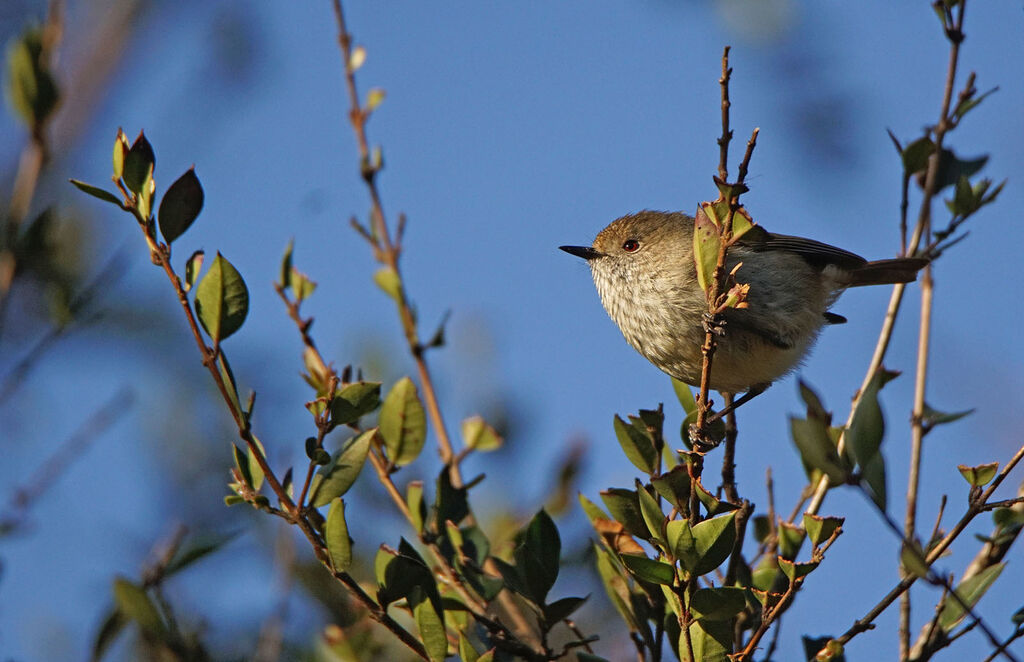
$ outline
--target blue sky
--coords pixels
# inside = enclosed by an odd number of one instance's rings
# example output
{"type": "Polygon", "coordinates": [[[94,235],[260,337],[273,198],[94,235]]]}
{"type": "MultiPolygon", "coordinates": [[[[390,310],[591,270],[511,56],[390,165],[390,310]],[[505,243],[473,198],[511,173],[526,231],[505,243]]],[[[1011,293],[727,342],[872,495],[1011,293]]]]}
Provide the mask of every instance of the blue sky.
{"type": "MultiPolygon", "coordinates": [[[[601,307],[586,266],[556,246],[587,243],[613,218],[645,208],[689,211],[712,196],[719,130],[718,81],[722,45],[732,44],[733,165],[751,128],[761,128],[744,199],[755,220],[774,232],[810,236],[877,259],[896,253],[900,166],[885,129],[908,141],[937,118],[948,50],[928,3],[807,4],[726,2],[561,3],[348,3],[349,27],[369,55],[359,74],[360,89],[385,88],[388,96],[369,123],[371,141],[383,145],[386,167],[380,179],[386,212],[409,215],[404,270],[425,330],[451,309],[448,347],[430,356],[450,424],[502,401],[515,421],[515,454],[471,466],[490,475],[480,498],[508,499],[508,484],[516,484],[515,509],[525,513],[537,507],[545,486],[536,469],[559,458],[572,437],[589,441],[583,492],[631,484],[634,471],[613,440],[611,417],[666,402],[669,434],[681,422],[667,378],[627,346],[601,307]]],[[[136,573],[147,550],[189,499],[165,479],[178,436],[204,437],[211,464],[188,469],[208,485],[226,476],[228,434],[218,410],[196,399],[174,400],[166,379],[204,380],[170,292],[146,258],[131,221],[59,184],[67,175],[102,184],[108,176],[110,143],[119,125],[132,135],[143,127],[156,150],[158,191],[194,163],[207,193],[203,216],[175,246],[179,263],[195,248],[223,252],[247,278],[252,299],[249,322],[227,347],[240,380],[258,391],[267,415],[260,423],[275,459],[298,461],[306,426],[296,336],[270,286],[287,240],[296,238],[296,264],[321,284],[308,308],[320,346],[340,364],[402,350],[394,306],[371,283],[373,259],[347,219],[366,215],[329,2],[157,5],[146,12],[81,139],[41,192],[92,217],[95,252],[134,246],[123,277],[105,295],[114,304],[152,308],[173,321],[156,347],[94,331],[63,343],[0,416],[26,443],[6,441],[0,479],[9,486],[36,465],[39,439],[64,439],[95,408],[125,385],[137,393],[132,410],[49,491],[34,512],[35,529],[0,548],[4,566],[0,605],[0,651],[17,659],[78,659],[113,573],[136,573]],[[24,407],[38,407],[59,383],[68,415],[25,422],[24,407]]],[[[967,421],[935,430],[926,440],[920,519],[931,524],[941,493],[950,494],[946,525],[962,512],[966,490],[953,465],[1005,460],[1017,447],[1024,424],[1018,252],[1024,237],[1016,216],[1024,204],[1024,84],[1015,65],[1024,55],[1024,12],[1019,2],[970,4],[960,78],[976,69],[979,89],[1001,86],[949,139],[962,155],[991,154],[984,176],[1010,180],[998,202],[970,221],[971,235],[938,263],[929,402],[940,410],[978,409],[967,421]]],[[[779,658],[795,659],[800,634],[839,633],[871,607],[894,582],[898,545],[861,497],[843,491],[830,496],[823,512],[847,516],[846,531],[787,618],[779,658]]],[[[792,376],[741,410],[738,478],[742,494],[763,506],[765,466],[773,467],[779,508],[788,512],[804,482],[785,414],[801,411],[792,376]]],[[[848,292],[835,307],[850,323],[826,331],[801,372],[842,420],[873,348],[889,291],[877,288],[848,292]]],[[[917,291],[912,288],[886,366],[907,373],[884,390],[892,515],[902,515],[917,322],[917,291]]],[[[1008,588],[1024,581],[1017,554],[981,610],[1002,633],[1021,598],[1008,588]]],[[[272,570],[264,560],[244,571],[214,560],[214,569],[260,606],[268,590],[246,579],[272,570]]],[[[895,648],[895,615],[850,645],[851,656],[895,648]]],[[[0,118],[0,149],[8,162],[22,145],[16,124],[0,118]]],[[[66,46],[72,54],[91,10],[72,4],[66,46]]],[[[404,359],[367,363],[388,381],[413,368],[404,359]]],[[[942,568],[958,572],[976,547],[966,535],[942,568]]],[[[917,616],[928,615],[937,593],[918,589],[917,616]]],[[[244,528],[250,520],[232,510],[220,519],[244,528]]],[[[236,542],[236,555],[256,544],[252,539],[236,542]]],[[[377,546],[371,532],[362,551],[377,546]]]]}

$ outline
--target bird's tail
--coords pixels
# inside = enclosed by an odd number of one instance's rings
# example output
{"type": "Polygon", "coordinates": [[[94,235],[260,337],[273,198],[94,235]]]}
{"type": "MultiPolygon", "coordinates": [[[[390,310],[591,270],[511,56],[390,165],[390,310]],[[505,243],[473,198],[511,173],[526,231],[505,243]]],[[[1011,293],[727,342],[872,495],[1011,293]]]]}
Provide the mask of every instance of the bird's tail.
{"type": "Polygon", "coordinates": [[[917,272],[929,263],[928,258],[904,257],[868,262],[852,271],[850,287],[869,285],[891,284],[912,282],[916,280],[917,272]]]}

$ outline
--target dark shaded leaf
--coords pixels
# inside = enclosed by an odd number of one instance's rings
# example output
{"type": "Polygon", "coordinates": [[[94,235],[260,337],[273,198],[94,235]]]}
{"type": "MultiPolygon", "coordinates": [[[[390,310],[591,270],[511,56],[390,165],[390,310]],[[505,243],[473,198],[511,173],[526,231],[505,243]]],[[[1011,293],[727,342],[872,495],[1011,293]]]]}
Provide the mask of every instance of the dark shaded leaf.
{"type": "Polygon", "coordinates": [[[845,518],[837,517],[824,517],[808,514],[803,515],[804,528],[809,536],[813,545],[817,546],[823,543],[829,539],[835,531],[841,527],[845,521],[845,518]]]}
{"type": "Polygon", "coordinates": [[[119,612],[128,619],[137,623],[142,630],[152,635],[161,636],[166,632],[166,626],[161,615],[145,590],[141,587],[122,577],[117,577],[114,582],[113,589],[114,596],[119,612]]]}
{"type": "Polygon", "coordinates": [[[746,591],[741,588],[725,587],[696,589],[690,599],[689,608],[697,619],[716,621],[729,620],[745,608],[746,604],[746,591]]]}
{"type": "Polygon", "coordinates": [[[198,216],[203,206],[204,200],[204,192],[198,178],[195,174],[193,166],[177,179],[168,189],[162,198],[158,213],[158,221],[160,230],[166,242],[170,244],[187,230],[198,216]]]}
{"type": "Polygon", "coordinates": [[[585,597],[568,597],[560,599],[544,607],[543,611],[545,620],[549,625],[553,625],[569,617],[589,599],[589,595],[585,597]]]}
{"type": "Polygon", "coordinates": [[[655,584],[672,585],[675,579],[675,571],[672,565],[645,557],[628,554],[624,554],[620,556],[622,562],[635,577],[645,582],[655,584]]]}
{"type": "Polygon", "coordinates": [[[651,537],[641,513],[637,495],[634,491],[621,488],[611,488],[600,493],[602,500],[614,519],[623,525],[630,534],[647,540],[651,537]]]}
{"type": "Polygon", "coordinates": [[[99,199],[114,204],[120,208],[123,208],[122,201],[113,194],[105,190],[75,179],[68,180],[81,191],[99,199]]]}
{"type": "Polygon", "coordinates": [[[144,132],[141,131],[125,157],[123,179],[129,190],[137,194],[143,193],[147,183],[151,178],[155,168],[155,155],[151,145],[145,137],[144,132]]]}
{"type": "Polygon", "coordinates": [[[613,420],[616,437],[629,461],[640,470],[651,475],[656,469],[658,461],[658,454],[650,437],[636,427],[627,423],[616,414],[613,420]]]}
{"type": "Polygon", "coordinates": [[[702,575],[713,570],[729,557],[736,541],[735,516],[734,511],[724,515],[705,520],[691,527],[690,531],[694,539],[696,554],[699,560],[691,571],[695,574],[702,575]]]}
{"type": "Polygon", "coordinates": [[[374,411],[380,404],[381,383],[360,381],[348,384],[338,390],[330,404],[331,418],[331,427],[355,423],[361,417],[374,411]]]}

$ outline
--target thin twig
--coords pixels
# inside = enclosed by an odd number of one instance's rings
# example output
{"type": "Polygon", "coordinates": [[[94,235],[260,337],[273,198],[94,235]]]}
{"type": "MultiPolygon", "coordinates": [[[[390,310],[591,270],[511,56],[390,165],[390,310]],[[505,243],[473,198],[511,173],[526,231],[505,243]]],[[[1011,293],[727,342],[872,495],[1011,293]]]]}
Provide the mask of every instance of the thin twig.
{"type": "Polygon", "coordinates": [[[425,403],[437,437],[441,461],[449,467],[453,485],[460,486],[462,482],[459,466],[452,463],[454,452],[439,406],[434,385],[419,338],[415,320],[401,276],[398,245],[393,242],[385,217],[375,177],[376,169],[370,162],[370,155],[365,127],[368,115],[361,107],[357,90],[354,71],[351,66],[352,38],[347,29],[341,0],[332,0],[338,28],[338,39],[342,54],[346,83],[350,104],[350,118],[356,137],[361,159],[363,176],[371,198],[371,235],[379,244],[378,259],[396,275],[398,284],[396,295],[400,318],[410,352],[416,364],[425,403]]]}

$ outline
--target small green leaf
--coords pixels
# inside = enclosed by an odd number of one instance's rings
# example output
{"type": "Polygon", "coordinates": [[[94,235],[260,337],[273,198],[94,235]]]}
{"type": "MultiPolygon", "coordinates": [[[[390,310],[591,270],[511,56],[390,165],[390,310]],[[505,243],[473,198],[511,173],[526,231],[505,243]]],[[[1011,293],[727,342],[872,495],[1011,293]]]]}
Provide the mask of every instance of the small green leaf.
{"type": "Polygon", "coordinates": [[[568,597],[560,599],[544,607],[543,611],[545,620],[549,625],[553,625],[569,617],[585,603],[589,597],[589,595],[585,597],[568,597]]]}
{"type": "Polygon", "coordinates": [[[380,289],[397,302],[400,301],[401,293],[401,282],[397,273],[389,267],[383,267],[374,273],[373,279],[380,289]]]}
{"type": "Polygon", "coordinates": [[[421,586],[416,586],[411,591],[408,598],[420,636],[431,662],[443,662],[447,654],[448,642],[444,622],[442,617],[443,611],[436,608],[434,602],[428,598],[427,594],[421,586]]]}
{"type": "Polygon", "coordinates": [[[957,466],[960,473],[971,486],[978,487],[982,487],[991,481],[995,477],[999,465],[998,461],[971,467],[961,464],[957,466]]]}
{"type": "Polygon", "coordinates": [[[803,563],[796,563],[778,556],[779,568],[782,570],[783,574],[793,582],[804,577],[815,569],[819,564],[815,562],[803,563]]]}
{"type": "Polygon", "coordinates": [[[359,381],[347,384],[336,392],[330,406],[332,427],[354,423],[361,417],[374,411],[380,405],[380,383],[359,381]]]}
{"type": "Polygon", "coordinates": [[[92,654],[90,658],[90,662],[99,662],[105,655],[108,649],[114,644],[121,633],[128,624],[128,620],[124,616],[119,610],[115,608],[110,611],[104,619],[99,629],[92,647],[92,654]]]}
{"type": "Polygon", "coordinates": [[[386,91],[381,88],[372,88],[368,93],[364,111],[368,113],[372,112],[382,104],[386,96],[386,91]]]}
{"type": "Polygon", "coordinates": [[[627,532],[635,536],[648,540],[651,538],[641,512],[636,492],[621,488],[611,488],[600,492],[602,500],[613,518],[624,526],[627,532]]]}
{"type": "Polygon", "coordinates": [[[867,487],[872,500],[881,511],[885,512],[887,503],[886,472],[884,457],[880,453],[875,455],[872,461],[862,467],[861,477],[863,482],[867,487]]]}
{"type": "Polygon", "coordinates": [[[187,230],[198,216],[203,206],[204,200],[204,192],[193,166],[177,179],[164,194],[159,207],[158,218],[159,228],[166,242],[170,244],[187,230]]]}
{"type": "Polygon", "coordinates": [[[132,192],[139,194],[145,190],[147,182],[151,181],[155,167],[155,153],[141,130],[125,157],[123,179],[126,185],[132,192]]]}
{"type": "Polygon", "coordinates": [[[656,499],[649,493],[639,481],[637,481],[637,492],[640,509],[646,525],[650,534],[651,539],[663,546],[666,544],[665,535],[665,530],[666,518],[656,499]]]}
{"type": "Polygon", "coordinates": [[[690,599],[689,608],[697,619],[716,621],[729,620],[745,608],[746,604],[746,591],[741,588],[725,587],[696,589],[690,599]]]}
{"type": "Polygon", "coordinates": [[[249,304],[249,294],[244,281],[235,267],[218,252],[213,264],[196,287],[195,306],[198,318],[203,327],[216,344],[229,337],[241,327],[247,316],[249,304]]]}
{"type": "Polygon", "coordinates": [[[890,372],[881,367],[871,378],[861,395],[846,434],[846,442],[853,460],[862,466],[878,455],[886,429],[885,419],[882,414],[882,408],[879,404],[879,390],[897,376],[899,372],[890,372]]]}
{"type": "Polygon", "coordinates": [[[392,388],[382,403],[379,419],[380,431],[387,449],[389,459],[397,466],[404,466],[416,459],[422,450],[426,436],[426,416],[415,385],[408,377],[402,377],[392,388]]]}
{"type": "Polygon", "coordinates": [[[378,428],[372,428],[351,439],[346,446],[333,455],[330,463],[321,467],[318,471],[311,489],[310,502],[315,509],[328,504],[348,491],[358,477],[365,462],[371,441],[378,428]]]}
{"type": "Polygon", "coordinates": [[[113,181],[118,181],[123,177],[124,162],[130,148],[127,137],[122,128],[119,127],[115,139],[112,155],[113,181]]]}
{"type": "Polygon", "coordinates": [[[706,294],[713,285],[720,243],[719,228],[709,217],[705,210],[713,208],[711,203],[702,203],[698,208],[695,218],[694,232],[693,236],[694,258],[697,273],[698,283],[706,294]]]}
{"type": "Polygon", "coordinates": [[[412,523],[415,530],[418,534],[422,534],[426,518],[426,506],[423,494],[423,482],[418,481],[410,481],[406,489],[406,503],[413,520],[412,523]]]}
{"type": "Polygon", "coordinates": [[[330,558],[335,572],[346,572],[352,564],[352,541],[349,536],[347,524],[345,518],[345,502],[339,498],[331,503],[326,520],[324,532],[324,537],[330,558]]]}
{"type": "Polygon", "coordinates": [[[543,604],[548,593],[556,581],[559,571],[561,544],[557,528],[545,510],[541,509],[533,518],[522,534],[522,541],[516,548],[514,554],[517,569],[524,580],[528,589],[528,597],[539,605],[543,604]]]}
{"type": "Polygon", "coordinates": [[[691,527],[691,532],[695,542],[695,550],[699,560],[692,570],[693,574],[702,575],[713,570],[729,557],[736,541],[735,512],[731,512],[725,515],[705,520],[691,527]]]}
{"type": "Polygon", "coordinates": [[[911,545],[905,540],[901,546],[900,561],[902,569],[907,573],[920,578],[926,578],[930,572],[929,567],[925,559],[925,553],[919,542],[915,539],[911,545]]]}
{"type": "Polygon", "coordinates": [[[193,286],[201,270],[205,253],[201,250],[196,250],[188,259],[185,266],[185,271],[184,288],[186,292],[189,292],[193,286]]]}
{"type": "MultiPolygon", "coordinates": [[[[955,589],[956,593],[967,606],[973,608],[996,580],[1006,565],[1005,563],[999,563],[988,567],[976,574],[960,582],[955,589]]],[[[966,615],[963,608],[958,601],[948,597],[939,618],[939,625],[947,634],[962,621],[966,615]]]]}
{"type": "Polygon", "coordinates": [[[671,381],[674,391],[678,399],[686,414],[697,413],[697,407],[696,400],[689,386],[673,377],[671,381]]]}
{"type": "Polygon", "coordinates": [[[845,483],[847,478],[847,472],[844,468],[835,446],[831,440],[824,422],[815,418],[801,419],[794,417],[790,417],[791,434],[803,462],[808,471],[809,478],[814,479],[813,472],[820,472],[828,476],[830,484],[834,486],[845,483]]]}
{"type": "MultiPolygon", "coordinates": [[[[951,149],[943,148],[941,153],[937,178],[937,190],[941,190],[949,186],[953,186],[963,177],[969,177],[977,173],[985,166],[989,157],[985,155],[969,159],[961,159],[951,149]]],[[[919,181],[923,188],[924,182],[919,181]]]]}
{"type": "Polygon", "coordinates": [[[614,606],[632,631],[640,631],[639,621],[633,610],[626,578],[610,552],[594,543],[593,548],[597,561],[597,568],[607,595],[614,606]]]}
{"type": "Polygon", "coordinates": [[[688,521],[683,519],[669,521],[666,527],[666,537],[674,558],[679,561],[682,567],[689,572],[692,573],[699,563],[700,559],[697,549],[697,545],[688,521]]]}
{"type": "Polygon", "coordinates": [[[772,532],[771,521],[767,515],[755,515],[751,520],[754,539],[759,544],[764,542],[772,532]]]}
{"type": "Polygon", "coordinates": [[[925,403],[922,418],[922,423],[927,427],[932,427],[943,424],[951,423],[967,416],[973,413],[975,409],[971,409],[948,413],[936,410],[925,403]]]}
{"type": "Polygon", "coordinates": [[[787,559],[792,560],[796,558],[803,543],[806,538],[806,531],[800,527],[785,521],[781,521],[777,530],[779,547],[779,555],[787,559]]]}
{"type": "Polygon", "coordinates": [[[127,618],[137,623],[142,630],[150,634],[161,636],[166,632],[166,626],[161,615],[145,590],[141,587],[122,577],[117,577],[114,582],[113,589],[114,596],[119,612],[127,618]]]}
{"type": "Polygon", "coordinates": [[[12,41],[7,50],[5,90],[8,103],[30,129],[37,130],[55,109],[59,100],[59,94],[57,85],[43,59],[43,29],[37,26],[31,26],[19,38],[12,41]]]}
{"type": "Polygon", "coordinates": [[[581,492],[578,495],[578,499],[585,513],[592,524],[598,519],[610,519],[609,515],[605,513],[602,509],[590,500],[581,492]]]}
{"type": "Polygon", "coordinates": [[[503,444],[504,440],[493,427],[488,424],[479,415],[465,419],[462,423],[461,430],[463,440],[467,448],[485,452],[499,449],[503,444]]]}
{"type": "Polygon", "coordinates": [[[829,539],[836,530],[841,528],[846,518],[836,517],[824,517],[808,514],[804,514],[803,519],[804,528],[809,536],[813,545],[816,547],[829,539]]]}
{"type": "Polygon", "coordinates": [[[935,144],[927,137],[922,137],[909,144],[902,152],[901,157],[903,163],[905,176],[909,176],[922,171],[927,168],[929,156],[935,152],[935,144]]]}
{"type": "Polygon", "coordinates": [[[616,436],[627,458],[639,469],[648,474],[654,473],[657,467],[658,453],[650,437],[636,427],[627,423],[616,414],[613,421],[616,436]]]}
{"type": "Polygon", "coordinates": [[[235,538],[235,534],[213,534],[197,537],[190,540],[188,545],[181,547],[167,565],[164,571],[164,577],[171,576],[189,567],[203,558],[217,551],[226,544],[235,538]]]}
{"type": "Polygon", "coordinates": [[[689,627],[689,638],[693,647],[694,659],[690,658],[685,636],[679,636],[679,659],[683,662],[727,662],[733,643],[733,628],[731,623],[724,621],[696,620],[689,627]]]}
{"type": "Polygon", "coordinates": [[[637,578],[648,583],[668,585],[672,585],[675,579],[675,571],[673,566],[667,563],[631,554],[623,554],[619,557],[630,573],[637,578]]]}
{"type": "Polygon", "coordinates": [[[834,639],[828,636],[814,638],[806,636],[802,637],[804,652],[804,659],[816,662],[845,662],[844,648],[842,644],[834,639]]]}
{"type": "Polygon", "coordinates": [[[85,193],[104,201],[112,203],[123,209],[122,201],[113,194],[105,190],[75,179],[68,180],[80,190],[85,193]]]}
{"type": "Polygon", "coordinates": [[[678,509],[682,511],[688,502],[690,495],[690,479],[687,467],[683,465],[679,465],[666,472],[652,479],[651,483],[661,496],[678,509]]]}

